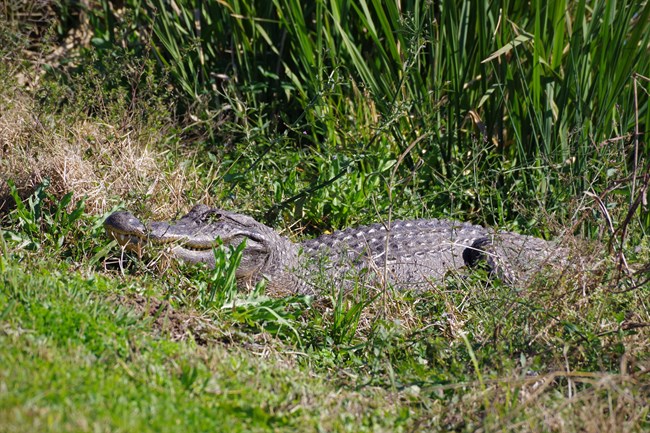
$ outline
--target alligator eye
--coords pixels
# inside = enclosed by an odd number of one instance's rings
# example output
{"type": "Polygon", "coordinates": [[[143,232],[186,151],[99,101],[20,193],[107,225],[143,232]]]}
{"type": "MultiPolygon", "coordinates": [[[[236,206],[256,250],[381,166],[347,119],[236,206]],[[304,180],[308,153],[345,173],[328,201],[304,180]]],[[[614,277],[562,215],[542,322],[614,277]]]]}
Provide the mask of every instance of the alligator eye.
{"type": "Polygon", "coordinates": [[[223,215],[220,211],[216,210],[210,212],[205,215],[205,222],[210,223],[214,223],[223,220],[223,215]]]}

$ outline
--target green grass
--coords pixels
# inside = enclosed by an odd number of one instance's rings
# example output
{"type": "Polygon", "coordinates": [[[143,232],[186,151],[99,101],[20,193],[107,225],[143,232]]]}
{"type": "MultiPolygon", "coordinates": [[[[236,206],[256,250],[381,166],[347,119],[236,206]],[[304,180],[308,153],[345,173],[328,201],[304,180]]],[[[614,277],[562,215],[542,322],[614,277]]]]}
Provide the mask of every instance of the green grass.
{"type": "MultiPolygon", "coordinates": [[[[0,308],[3,313],[0,381],[3,391],[0,400],[0,423],[6,431],[265,431],[270,428],[279,431],[311,430],[319,417],[318,408],[308,403],[313,398],[321,399],[337,391],[323,379],[310,377],[305,368],[291,368],[295,360],[287,359],[270,346],[274,356],[261,362],[259,356],[238,348],[220,344],[201,347],[191,339],[179,342],[172,341],[160,330],[156,330],[152,318],[134,313],[129,306],[109,301],[116,293],[114,281],[101,277],[86,278],[63,267],[52,272],[44,270],[27,274],[22,266],[10,265],[0,293],[0,308]]],[[[391,414],[389,408],[374,415],[378,419],[391,414]]],[[[373,410],[358,416],[360,420],[373,418],[373,410]]],[[[325,422],[336,427],[337,419],[325,422]]]]}
{"type": "MultiPolygon", "coordinates": [[[[569,424],[562,431],[586,424],[591,416],[639,432],[648,427],[647,384],[647,332],[622,325],[648,319],[639,315],[648,299],[640,291],[617,295],[597,291],[586,298],[566,293],[562,298],[548,289],[514,300],[508,288],[498,286],[488,291],[469,293],[462,289],[417,297],[409,324],[381,318],[347,343],[329,339],[336,320],[319,310],[305,310],[306,317],[290,320],[302,338],[301,346],[251,327],[226,312],[201,312],[198,301],[172,302],[172,309],[148,308],[164,295],[167,278],[119,280],[91,274],[86,276],[58,262],[31,264],[3,259],[0,292],[1,335],[0,422],[5,431],[269,431],[348,431],[393,431],[423,425],[434,431],[471,431],[476,428],[544,431],[561,421],[569,424]]],[[[415,302],[409,297],[398,296],[395,301],[415,302]]]]}
{"type": "MultiPolygon", "coordinates": [[[[203,194],[236,207],[254,208],[270,224],[299,222],[306,230],[315,232],[361,222],[369,203],[375,203],[376,213],[440,215],[542,232],[555,221],[563,224],[576,218],[583,192],[608,190],[614,180],[631,179],[609,196],[613,207],[639,200],[647,149],[632,136],[637,122],[642,130],[650,121],[647,92],[650,5],[646,2],[520,2],[496,3],[407,1],[398,9],[382,2],[317,1],[307,6],[295,1],[175,2],[130,0],[129,12],[117,13],[107,6],[88,11],[94,46],[73,52],[74,68],[65,63],[49,69],[62,84],[68,103],[51,83],[47,100],[129,130],[168,127],[167,116],[177,115],[178,127],[158,139],[166,150],[187,146],[214,158],[200,158],[205,187],[187,192],[197,201],[203,194]],[[253,205],[247,198],[261,195],[264,202],[253,205]],[[157,115],[165,107],[173,113],[157,115]],[[634,86],[640,87],[635,103],[634,86]]],[[[587,237],[597,234],[599,223],[584,218],[580,228],[587,237]]],[[[646,213],[637,222],[648,228],[646,213]]]]}
{"type": "Polygon", "coordinates": [[[174,2],[127,0],[128,10],[117,10],[100,0],[79,20],[74,3],[54,10],[42,2],[3,2],[0,31],[0,390],[0,431],[438,431],[641,432],[650,429],[650,325],[648,276],[650,215],[644,201],[649,181],[646,130],[650,120],[649,4],[645,2],[400,2],[401,7],[377,1],[293,1],[174,2]],[[356,288],[346,294],[321,275],[322,297],[269,298],[262,285],[247,293],[232,284],[238,251],[217,249],[217,269],[187,266],[157,266],[120,250],[104,236],[101,222],[110,211],[125,207],[144,219],[173,218],[200,202],[249,214],[295,239],[386,218],[450,217],[547,237],[564,233],[593,259],[589,266],[564,275],[542,276],[527,290],[515,290],[478,273],[451,277],[425,294],[356,288]],[[89,44],[66,44],[67,35],[90,35],[89,44]]]}
{"type": "MultiPolygon", "coordinates": [[[[101,275],[95,266],[68,260],[81,245],[66,241],[58,258],[46,259],[7,237],[0,260],[0,338],[3,349],[0,353],[0,423],[8,431],[296,431],[393,431],[423,426],[432,431],[517,430],[547,431],[562,422],[562,432],[586,428],[596,431],[607,421],[623,427],[622,431],[642,431],[650,423],[647,401],[647,288],[619,293],[593,280],[586,284],[587,293],[571,288],[571,282],[543,281],[523,294],[497,283],[485,288],[483,279],[450,279],[445,287],[426,294],[396,293],[387,301],[361,293],[335,297],[331,308],[291,298],[272,300],[257,294],[234,294],[225,286],[214,296],[235,296],[237,308],[208,303],[204,284],[212,280],[212,271],[193,269],[159,274],[127,269],[124,277],[101,275]]],[[[72,229],[70,239],[80,239],[89,258],[106,240],[82,237],[72,229]]],[[[77,222],[93,227],[97,218],[82,214],[77,222]]],[[[46,238],[38,247],[45,249],[57,238],[46,238]]],[[[12,213],[13,222],[25,214],[12,213]]]]}

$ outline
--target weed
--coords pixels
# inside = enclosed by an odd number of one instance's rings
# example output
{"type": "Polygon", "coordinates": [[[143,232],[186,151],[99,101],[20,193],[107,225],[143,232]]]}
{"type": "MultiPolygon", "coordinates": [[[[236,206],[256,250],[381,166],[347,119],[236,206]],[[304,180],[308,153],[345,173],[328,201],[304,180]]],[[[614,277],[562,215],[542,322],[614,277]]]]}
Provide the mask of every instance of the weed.
{"type": "Polygon", "coordinates": [[[207,291],[200,290],[198,298],[199,305],[204,308],[222,308],[227,304],[232,303],[238,293],[236,276],[236,272],[241,261],[246,244],[245,239],[241,244],[236,247],[229,246],[228,248],[220,244],[213,248],[215,263],[214,269],[208,271],[209,275],[207,291]]]}
{"type": "Polygon", "coordinates": [[[345,295],[346,289],[342,287],[338,289],[338,293],[335,298],[332,321],[328,334],[328,342],[337,345],[349,345],[355,337],[358,329],[362,314],[365,308],[377,299],[378,295],[370,298],[363,290],[359,300],[351,300],[345,295]]]}
{"type": "Polygon", "coordinates": [[[28,198],[26,203],[21,199],[13,182],[9,180],[10,191],[17,207],[9,215],[13,226],[11,230],[5,230],[5,236],[11,241],[17,243],[18,248],[26,248],[30,250],[39,250],[43,248],[52,248],[56,251],[60,250],[63,246],[67,236],[75,227],[75,225],[83,215],[84,209],[84,200],[77,201],[70,211],[68,211],[72,200],[72,193],[67,193],[59,200],[46,191],[50,184],[47,180],[37,187],[34,193],[28,198]]]}

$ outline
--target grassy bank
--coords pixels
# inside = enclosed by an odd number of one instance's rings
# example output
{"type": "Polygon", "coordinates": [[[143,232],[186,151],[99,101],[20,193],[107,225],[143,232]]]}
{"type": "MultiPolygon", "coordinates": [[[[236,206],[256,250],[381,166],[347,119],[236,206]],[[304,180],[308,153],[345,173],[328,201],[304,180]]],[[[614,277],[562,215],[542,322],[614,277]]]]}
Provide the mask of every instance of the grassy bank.
{"type": "Polygon", "coordinates": [[[650,428],[650,315],[648,277],[650,216],[645,199],[650,181],[646,132],[648,122],[650,6],[647,2],[548,3],[402,2],[399,7],[381,2],[249,2],[126,1],[124,10],[98,0],[89,9],[38,2],[5,2],[0,29],[0,431],[474,431],[641,432],[650,428]],[[587,259],[570,273],[540,277],[532,286],[511,288],[478,272],[449,279],[425,293],[358,289],[339,297],[331,282],[322,280],[323,297],[269,297],[262,288],[244,293],[216,285],[218,271],[188,266],[158,267],[123,252],[103,234],[102,221],[113,210],[125,207],[144,219],[174,218],[199,202],[252,215],[294,240],[383,218],[447,217],[574,243],[587,259]]]}

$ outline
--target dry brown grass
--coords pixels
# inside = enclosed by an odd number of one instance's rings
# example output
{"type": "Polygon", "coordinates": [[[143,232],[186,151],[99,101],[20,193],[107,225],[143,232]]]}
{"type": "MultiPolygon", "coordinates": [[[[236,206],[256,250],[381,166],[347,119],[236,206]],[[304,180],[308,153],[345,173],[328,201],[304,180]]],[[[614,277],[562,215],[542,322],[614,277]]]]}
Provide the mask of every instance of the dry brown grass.
{"type": "MultiPolygon", "coordinates": [[[[3,93],[0,104],[0,178],[0,207],[6,211],[12,204],[6,180],[11,179],[16,183],[21,196],[28,196],[43,179],[50,179],[50,190],[56,197],[73,191],[75,201],[85,197],[87,212],[102,214],[123,201],[128,205],[142,207],[141,202],[147,201],[147,208],[156,216],[167,217],[187,208],[186,190],[198,191],[205,190],[195,170],[166,165],[165,154],[156,144],[164,137],[167,131],[132,123],[125,127],[109,124],[99,119],[60,119],[55,115],[41,113],[37,103],[28,93],[12,89],[3,93]]],[[[192,164],[190,151],[186,151],[188,160],[192,164]]],[[[125,117],[134,115],[126,112],[125,117]]]]}

